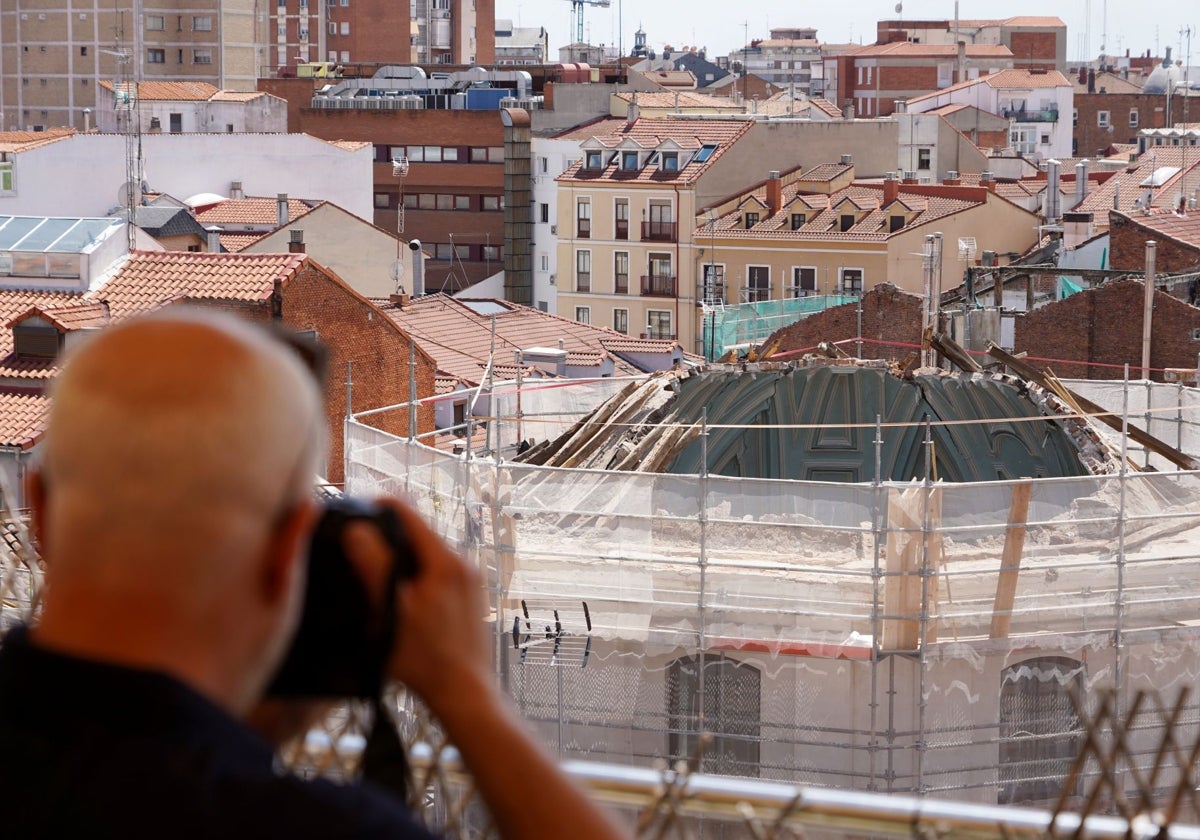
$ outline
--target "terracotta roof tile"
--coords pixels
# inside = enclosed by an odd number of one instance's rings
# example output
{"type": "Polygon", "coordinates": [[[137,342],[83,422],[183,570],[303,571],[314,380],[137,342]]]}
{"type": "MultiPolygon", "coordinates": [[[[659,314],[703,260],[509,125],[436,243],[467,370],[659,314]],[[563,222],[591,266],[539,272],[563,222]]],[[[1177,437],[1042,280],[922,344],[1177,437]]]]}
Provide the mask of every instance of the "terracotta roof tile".
{"type": "MultiPolygon", "coordinates": [[[[260,225],[268,225],[275,226],[278,220],[278,208],[277,199],[264,197],[248,197],[240,199],[228,199],[196,215],[197,221],[206,226],[227,224],[260,225]]],[[[288,199],[289,221],[292,221],[308,213],[312,208],[311,203],[298,199],[288,199]]]]}
{"type": "Polygon", "coordinates": [[[248,102],[271,95],[261,91],[250,91],[218,90],[211,96],[211,101],[238,102],[248,102]]]}
{"type": "MultiPolygon", "coordinates": [[[[665,92],[636,92],[636,104],[641,107],[656,108],[672,108],[677,105],[682,108],[711,108],[726,111],[736,110],[730,99],[717,97],[706,94],[687,91],[665,92]]],[[[630,92],[616,93],[617,98],[627,102],[634,101],[634,93],[630,92]]],[[[741,106],[736,106],[739,112],[745,109],[741,106]]]]}
{"type": "MultiPolygon", "coordinates": [[[[140,101],[207,101],[220,91],[214,85],[204,82],[144,81],[137,84],[137,96],[140,101]]],[[[110,92],[114,89],[113,83],[108,81],[100,81],[99,86],[110,92]]],[[[122,82],[122,90],[126,89],[122,82]]]]}
{"type": "Polygon", "coordinates": [[[45,430],[51,401],[49,397],[41,394],[0,393],[0,445],[26,449],[35,444],[45,430]]]}
{"type": "MultiPolygon", "coordinates": [[[[70,306],[84,303],[81,294],[70,292],[49,292],[37,290],[1,289],[0,294],[0,323],[8,324],[16,317],[31,310],[35,307],[49,309],[59,306],[70,306]]],[[[0,329],[0,378],[11,378],[33,380],[50,378],[58,369],[54,360],[36,359],[19,359],[14,354],[12,329],[0,329]]]]}
{"type": "Polygon", "coordinates": [[[813,181],[828,182],[845,173],[851,169],[851,165],[836,163],[823,163],[815,166],[800,175],[800,180],[809,181],[813,181]]]}
{"type": "Polygon", "coordinates": [[[603,338],[600,342],[601,346],[613,353],[632,353],[636,354],[647,353],[668,353],[678,346],[678,342],[664,339],[603,338]]]}
{"type": "Polygon", "coordinates": [[[5,329],[10,329],[17,323],[30,316],[40,317],[63,332],[81,329],[96,329],[107,325],[110,320],[107,307],[102,303],[85,302],[78,298],[78,302],[50,305],[34,306],[12,318],[4,325],[5,329]]]}
{"type": "Polygon", "coordinates": [[[77,132],[72,128],[50,128],[44,132],[22,131],[0,131],[0,151],[7,152],[20,152],[27,151],[74,136],[77,132]]]}
{"type": "Polygon", "coordinates": [[[89,300],[107,301],[114,321],[145,311],[150,311],[176,300],[195,299],[259,302],[269,298],[277,281],[284,281],[291,277],[307,258],[305,254],[220,254],[193,252],[164,252],[134,251],[113,278],[87,296],[89,300]]]}
{"type": "Polygon", "coordinates": [[[219,237],[221,245],[227,252],[234,253],[240,252],[262,238],[266,234],[258,233],[230,234],[223,234],[219,237]]]}
{"type": "Polygon", "coordinates": [[[327,141],[335,147],[348,151],[356,151],[374,145],[368,141],[340,140],[327,141]]]}
{"type": "MultiPolygon", "coordinates": [[[[910,58],[930,56],[931,57],[947,57],[957,55],[957,47],[953,45],[924,44],[901,41],[884,44],[866,45],[849,51],[843,54],[856,57],[879,56],[886,56],[910,58]]],[[[988,44],[967,44],[965,50],[967,58],[1012,58],[1013,54],[1007,46],[988,44]]]]}
{"type": "Polygon", "coordinates": [[[1147,215],[1139,212],[1123,215],[1135,224],[1153,231],[1160,236],[1171,239],[1193,249],[1200,249],[1200,212],[1195,211],[1180,213],[1157,209],[1147,215]]]}
{"type": "Polygon", "coordinates": [[[912,97],[908,101],[910,106],[944,95],[949,92],[966,89],[976,85],[985,84],[995,89],[1023,89],[1069,87],[1072,83],[1062,73],[1056,70],[1035,73],[1025,69],[1007,69],[973,79],[965,80],[933,92],[912,97]]]}

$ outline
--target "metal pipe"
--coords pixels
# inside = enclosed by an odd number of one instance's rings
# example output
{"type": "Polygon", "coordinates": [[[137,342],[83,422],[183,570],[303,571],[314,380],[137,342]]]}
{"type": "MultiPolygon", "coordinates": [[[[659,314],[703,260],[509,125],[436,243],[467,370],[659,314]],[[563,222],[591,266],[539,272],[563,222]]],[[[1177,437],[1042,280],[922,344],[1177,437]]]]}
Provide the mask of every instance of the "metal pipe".
{"type": "MultiPolygon", "coordinates": [[[[1124,366],[1121,450],[1121,467],[1119,475],[1119,509],[1117,526],[1116,587],[1113,636],[1114,652],[1114,687],[1115,715],[1117,720],[1124,720],[1124,710],[1122,676],[1123,621],[1125,604],[1124,579],[1126,560],[1126,542],[1128,462],[1128,434],[1129,366],[1127,362],[1124,366]]],[[[1119,775],[1124,761],[1118,755],[1118,762],[1115,766],[1115,774],[1119,775]]]]}
{"type": "Polygon", "coordinates": [[[1143,320],[1142,355],[1142,373],[1145,378],[1150,379],[1151,338],[1152,326],[1153,299],[1155,286],[1156,260],[1156,252],[1157,246],[1155,240],[1147,240],[1145,247],[1145,266],[1143,320]]]}
{"type": "Polygon", "coordinates": [[[873,533],[872,604],[871,624],[872,628],[872,654],[870,664],[870,698],[869,707],[870,731],[868,745],[869,771],[868,790],[876,790],[878,734],[878,667],[881,643],[881,606],[880,602],[882,577],[881,562],[881,540],[883,536],[883,489],[881,472],[882,460],[882,417],[877,413],[874,445],[875,453],[875,464],[873,485],[875,503],[872,518],[873,533]]]}
{"type": "Polygon", "coordinates": [[[701,443],[700,501],[698,513],[699,535],[699,614],[698,618],[699,642],[698,704],[698,732],[705,733],[707,726],[705,714],[706,698],[705,672],[706,668],[706,592],[708,559],[707,554],[707,500],[709,472],[708,467],[708,434],[707,405],[702,408],[700,444],[701,443]]]}

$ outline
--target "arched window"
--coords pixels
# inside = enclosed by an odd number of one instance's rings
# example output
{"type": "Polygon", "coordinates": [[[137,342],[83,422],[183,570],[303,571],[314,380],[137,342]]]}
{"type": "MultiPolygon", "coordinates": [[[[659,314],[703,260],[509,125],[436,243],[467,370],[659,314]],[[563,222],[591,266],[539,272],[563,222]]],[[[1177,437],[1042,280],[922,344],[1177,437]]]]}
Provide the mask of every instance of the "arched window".
{"type": "Polygon", "coordinates": [[[1061,795],[1070,767],[1082,744],[1083,730],[1071,696],[1082,697],[1085,669],[1081,662],[1063,657],[1041,657],[1010,666],[1003,671],[1000,696],[999,745],[999,804],[1053,803],[1061,795]]]}
{"type": "Polygon", "coordinates": [[[722,653],[679,658],[671,662],[667,671],[667,708],[669,723],[668,749],[672,763],[680,759],[692,760],[701,730],[700,709],[704,710],[703,730],[712,734],[713,738],[698,769],[702,772],[747,776],[759,776],[761,673],[751,665],[726,658],[722,653]],[[704,669],[704,691],[701,699],[700,675],[701,661],[704,669]]]}

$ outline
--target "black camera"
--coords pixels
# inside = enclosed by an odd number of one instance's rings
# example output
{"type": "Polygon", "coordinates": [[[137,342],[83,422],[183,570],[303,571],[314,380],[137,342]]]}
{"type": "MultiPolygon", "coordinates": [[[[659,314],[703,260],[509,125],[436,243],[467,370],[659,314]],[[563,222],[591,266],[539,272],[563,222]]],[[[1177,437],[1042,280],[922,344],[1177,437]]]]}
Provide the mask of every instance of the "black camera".
{"type": "Polygon", "coordinates": [[[327,502],[312,535],[309,551],[307,582],[301,621],[288,653],[268,689],[268,695],[279,697],[377,697],[383,684],[386,666],[392,650],[397,619],[396,590],[399,583],[416,575],[416,560],[395,511],[388,507],[348,497],[340,497],[327,502]],[[343,540],[346,527],[354,521],[367,521],[377,528],[392,552],[392,564],[381,603],[373,604],[366,586],[345,555],[343,540]]]}

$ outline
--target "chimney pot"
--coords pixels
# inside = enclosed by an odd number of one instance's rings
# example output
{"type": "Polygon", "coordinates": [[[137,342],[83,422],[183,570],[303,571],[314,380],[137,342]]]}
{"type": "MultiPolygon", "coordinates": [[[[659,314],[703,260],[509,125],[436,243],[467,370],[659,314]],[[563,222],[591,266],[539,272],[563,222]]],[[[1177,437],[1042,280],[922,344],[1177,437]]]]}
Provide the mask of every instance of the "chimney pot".
{"type": "Polygon", "coordinates": [[[782,204],[782,192],[781,173],[777,170],[770,170],[766,186],[766,202],[769,214],[773,215],[781,210],[782,204]]]}
{"type": "Polygon", "coordinates": [[[277,227],[283,227],[289,222],[289,201],[287,193],[279,193],[277,196],[277,227]]]}
{"type": "Polygon", "coordinates": [[[293,230],[289,232],[289,242],[288,249],[290,253],[306,253],[306,247],[304,241],[304,234],[303,230],[293,230]]]}

